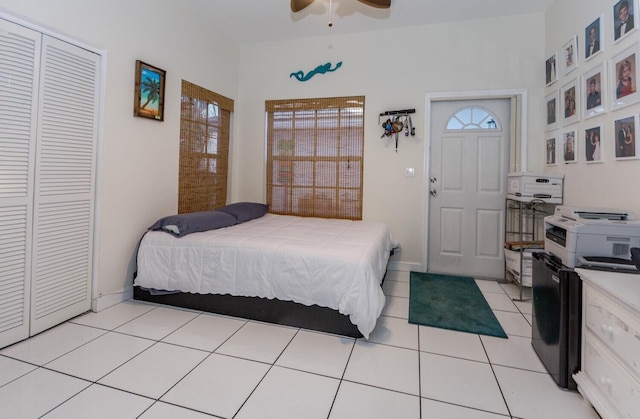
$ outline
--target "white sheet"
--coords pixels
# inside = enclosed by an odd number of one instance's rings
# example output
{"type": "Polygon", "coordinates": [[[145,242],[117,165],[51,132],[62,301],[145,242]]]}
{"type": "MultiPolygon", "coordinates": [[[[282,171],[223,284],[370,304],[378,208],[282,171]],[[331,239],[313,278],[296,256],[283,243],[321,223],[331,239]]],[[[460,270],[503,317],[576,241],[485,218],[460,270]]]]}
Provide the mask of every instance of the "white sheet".
{"type": "Polygon", "coordinates": [[[235,226],[193,234],[178,238],[164,232],[150,231],[143,237],[138,254],[138,274],[134,284],[141,287],[197,293],[229,294],[239,296],[275,298],[310,305],[329,307],[349,316],[351,321],[367,339],[373,329],[385,303],[385,298],[380,286],[391,250],[397,246],[387,226],[376,222],[297,217],[267,214],[262,217],[235,226]]]}

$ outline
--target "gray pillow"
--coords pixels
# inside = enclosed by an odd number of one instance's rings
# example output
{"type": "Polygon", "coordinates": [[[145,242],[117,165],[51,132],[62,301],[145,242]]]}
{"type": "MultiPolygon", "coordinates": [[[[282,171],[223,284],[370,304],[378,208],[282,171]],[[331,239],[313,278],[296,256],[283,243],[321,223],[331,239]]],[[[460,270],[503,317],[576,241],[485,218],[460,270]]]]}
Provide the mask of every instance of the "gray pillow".
{"type": "Polygon", "coordinates": [[[236,218],[227,213],[218,211],[204,211],[202,212],[186,213],[168,216],[160,219],[149,228],[149,230],[164,231],[169,233],[175,236],[180,237],[191,233],[211,230],[231,226],[237,224],[236,218]]]}
{"type": "Polygon", "coordinates": [[[264,216],[269,211],[269,206],[265,204],[248,202],[240,202],[238,203],[234,203],[218,209],[220,211],[230,214],[240,223],[264,216]]]}

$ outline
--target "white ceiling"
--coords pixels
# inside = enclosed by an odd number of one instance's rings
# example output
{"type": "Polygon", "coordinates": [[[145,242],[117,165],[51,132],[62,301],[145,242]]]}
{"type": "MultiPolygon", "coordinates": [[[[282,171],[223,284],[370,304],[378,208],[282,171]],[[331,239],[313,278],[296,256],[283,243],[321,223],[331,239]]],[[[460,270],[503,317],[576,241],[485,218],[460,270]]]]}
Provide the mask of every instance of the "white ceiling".
{"type": "Polygon", "coordinates": [[[391,0],[391,9],[378,9],[364,5],[356,0],[333,0],[333,27],[329,28],[329,0],[317,0],[310,6],[295,14],[290,11],[290,0],[191,0],[205,14],[210,16],[209,21],[225,34],[240,44],[262,42],[287,40],[381,30],[429,24],[451,22],[545,12],[553,0],[391,0]]]}

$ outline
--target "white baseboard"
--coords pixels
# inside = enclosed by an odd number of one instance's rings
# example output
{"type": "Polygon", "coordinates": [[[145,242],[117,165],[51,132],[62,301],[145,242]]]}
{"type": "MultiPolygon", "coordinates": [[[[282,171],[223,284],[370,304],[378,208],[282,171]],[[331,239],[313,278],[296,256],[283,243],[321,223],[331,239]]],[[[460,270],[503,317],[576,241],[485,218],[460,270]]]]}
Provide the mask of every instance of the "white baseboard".
{"type": "Polygon", "coordinates": [[[390,261],[388,265],[388,270],[407,271],[407,272],[412,271],[424,272],[426,268],[423,268],[421,264],[412,262],[390,261]]]}
{"type": "Polygon", "coordinates": [[[125,287],[122,291],[102,295],[92,300],[92,305],[91,310],[94,312],[98,312],[105,309],[122,302],[133,298],[133,286],[125,287]]]}

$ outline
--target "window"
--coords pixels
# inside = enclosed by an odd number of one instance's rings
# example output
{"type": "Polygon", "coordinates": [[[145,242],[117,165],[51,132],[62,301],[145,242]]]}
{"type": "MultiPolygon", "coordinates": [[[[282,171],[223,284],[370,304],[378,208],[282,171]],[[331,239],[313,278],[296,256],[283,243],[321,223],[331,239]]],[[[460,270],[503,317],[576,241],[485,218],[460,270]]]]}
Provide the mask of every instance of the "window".
{"type": "Polygon", "coordinates": [[[233,100],[227,98],[183,80],[182,87],[180,137],[179,190],[178,212],[183,213],[210,210],[226,205],[229,138],[231,114],[234,106],[233,100]]]}
{"type": "Polygon", "coordinates": [[[362,219],[362,192],[364,125],[364,96],[348,97],[266,101],[267,123],[267,202],[272,213],[292,215],[350,219],[362,219]]]}
{"type": "Polygon", "coordinates": [[[446,131],[458,130],[500,130],[501,128],[495,117],[491,113],[484,109],[475,107],[469,107],[458,111],[456,114],[451,117],[447,124],[446,131]]]}

